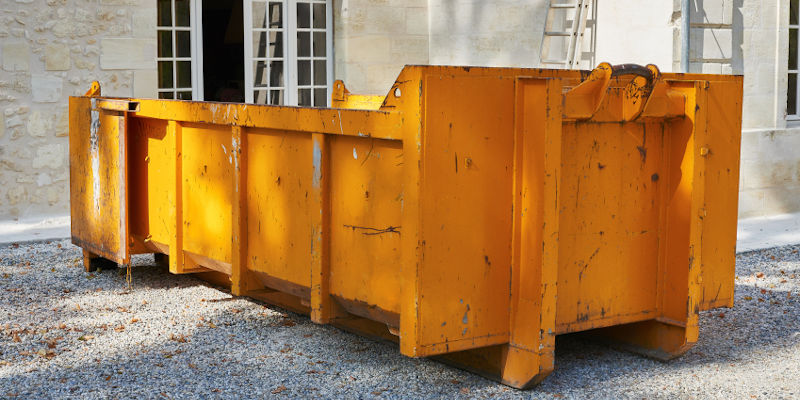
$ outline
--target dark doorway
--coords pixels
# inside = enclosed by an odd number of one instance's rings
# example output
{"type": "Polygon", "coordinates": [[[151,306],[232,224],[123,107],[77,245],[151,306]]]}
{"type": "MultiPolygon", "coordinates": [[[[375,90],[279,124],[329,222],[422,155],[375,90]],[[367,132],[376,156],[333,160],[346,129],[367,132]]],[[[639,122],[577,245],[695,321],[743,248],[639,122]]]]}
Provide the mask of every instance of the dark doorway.
{"type": "Polygon", "coordinates": [[[243,12],[242,1],[218,0],[202,0],[203,16],[203,58],[204,100],[209,101],[244,102],[244,58],[243,35],[243,12]]]}

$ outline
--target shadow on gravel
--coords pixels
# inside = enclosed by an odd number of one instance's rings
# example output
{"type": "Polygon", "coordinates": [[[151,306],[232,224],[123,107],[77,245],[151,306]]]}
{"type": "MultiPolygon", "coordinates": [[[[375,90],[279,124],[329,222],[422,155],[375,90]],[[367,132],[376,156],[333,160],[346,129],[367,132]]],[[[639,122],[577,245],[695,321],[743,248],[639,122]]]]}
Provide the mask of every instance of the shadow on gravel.
{"type": "MultiPolygon", "coordinates": [[[[690,374],[696,367],[713,364],[733,366],[746,361],[755,353],[778,351],[798,344],[800,328],[800,296],[796,280],[787,283],[784,277],[800,273],[800,262],[794,246],[775,250],[776,260],[764,259],[760,252],[737,255],[736,307],[701,313],[699,342],[683,356],[666,363],[615,350],[577,335],[565,335],[557,337],[554,373],[535,389],[525,392],[517,391],[471,374],[428,360],[411,359],[400,355],[395,344],[374,341],[327,326],[313,324],[307,317],[250,302],[253,306],[241,311],[233,311],[236,301],[220,291],[220,298],[207,301],[215,307],[192,327],[153,326],[148,331],[152,340],[145,345],[122,343],[109,355],[74,365],[62,365],[57,356],[42,369],[24,373],[0,375],[0,388],[16,387],[23,396],[106,398],[119,397],[151,398],[246,397],[284,396],[288,397],[409,398],[474,397],[503,397],[550,398],[554,395],[582,396],[613,382],[631,382],[628,377],[635,374],[637,381],[662,380],[671,374],[690,374]],[[186,332],[174,337],[172,330],[186,332]]],[[[168,275],[164,268],[153,265],[152,256],[135,259],[133,271],[134,287],[152,291],[148,295],[170,296],[171,290],[209,285],[192,277],[168,275]]],[[[125,276],[116,270],[93,275],[112,305],[114,296],[125,296],[125,276]]],[[[77,302],[96,293],[75,291],[56,299],[31,296],[29,306],[47,308],[55,304],[77,302]]],[[[652,397],[685,396],[685,392],[667,385],[663,387],[631,387],[638,396],[652,397]]],[[[73,249],[42,253],[44,265],[61,257],[75,257],[73,249]]],[[[40,271],[35,284],[60,284],[69,291],[70,283],[46,278],[49,269],[40,271]]],[[[87,279],[88,273],[70,268],[60,279],[87,279]]],[[[681,379],[681,375],[666,379],[681,379]]]]}

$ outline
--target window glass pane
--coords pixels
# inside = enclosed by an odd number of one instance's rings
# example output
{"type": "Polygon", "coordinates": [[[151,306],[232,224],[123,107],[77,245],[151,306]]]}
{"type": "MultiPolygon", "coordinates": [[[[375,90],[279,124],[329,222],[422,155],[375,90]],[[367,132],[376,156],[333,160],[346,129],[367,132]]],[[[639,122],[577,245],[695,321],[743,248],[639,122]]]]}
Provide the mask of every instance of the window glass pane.
{"type": "Polygon", "coordinates": [[[270,87],[283,87],[283,73],[284,67],[282,61],[271,61],[270,66],[270,87]]]}
{"type": "Polygon", "coordinates": [[[790,24],[795,25],[799,24],[798,23],[798,5],[799,1],[797,0],[790,0],[790,24]]]}
{"type": "Polygon", "coordinates": [[[311,106],[311,89],[299,89],[298,92],[298,105],[303,106],[311,106]]]}
{"type": "Polygon", "coordinates": [[[263,31],[259,32],[253,32],[253,56],[256,57],[263,58],[267,56],[267,48],[268,44],[267,39],[267,32],[263,31]]]}
{"type": "Polygon", "coordinates": [[[321,3],[319,4],[313,4],[313,28],[319,28],[324,29],[326,26],[326,13],[325,9],[326,5],[321,3]]]}
{"type": "Polygon", "coordinates": [[[158,97],[161,99],[173,99],[173,92],[160,92],[158,97]]]}
{"type": "Polygon", "coordinates": [[[316,57],[326,57],[326,32],[314,32],[313,37],[313,55],[316,57]]]}
{"type": "Polygon", "coordinates": [[[270,27],[275,28],[283,28],[282,11],[282,4],[279,2],[271,2],[269,8],[270,17],[269,19],[270,23],[270,27]]]}
{"type": "Polygon", "coordinates": [[[255,61],[253,70],[254,76],[254,87],[268,87],[268,69],[266,61],[255,61]]]}
{"type": "Polygon", "coordinates": [[[313,76],[314,74],[314,85],[326,85],[326,60],[315,60],[313,65],[314,71],[313,76]]]}
{"type": "Polygon", "coordinates": [[[171,31],[158,31],[158,57],[172,57],[172,40],[171,31]]]}
{"type": "Polygon", "coordinates": [[[326,107],[327,105],[327,89],[323,88],[321,89],[315,89],[314,92],[314,106],[317,107],[326,107]]]}
{"type": "Polygon", "coordinates": [[[268,92],[265,90],[255,90],[253,93],[253,100],[255,104],[267,104],[267,96],[268,92]]]}
{"type": "Polygon", "coordinates": [[[310,57],[310,32],[297,32],[297,57],[310,57]]]}
{"type": "Polygon", "coordinates": [[[796,70],[798,65],[798,56],[797,52],[798,48],[798,29],[789,29],[789,49],[788,68],[791,70],[796,70]]]}
{"type": "Polygon", "coordinates": [[[186,27],[190,26],[190,20],[189,16],[190,12],[190,5],[189,0],[175,0],[175,11],[176,15],[175,18],[176,22],[176,26],[181,26],[186,27]]]}
{"type": "Polygon", "coordinates": [[[787,115],[797,115],[797,74],[791,73],[788,75],[787,106],[787,115]]]}
{"type": "Polygon", "coordinates": [[[159,88],[173,88],[173,80],[172,61],[158,61],[158,74],[159,88]]]}
{"type": "Polygon", "coordinates": [[[283,95],[284,91],[282,90],[274,90],[270,91],[270,100],[269,104],[276,105],[282,105],[284,104],[283,95]]]}
{"type": "Polygon", "coordinates": [[[178,57],[191,57],[191,39],[189,31],[176,31],[176,52],[178,57]]]}
{"type": "Polygon", "coordinates": [[[279,58],[283,57],[283,31],[273,31],[269,33],[270,39],[270,52],[269,56],[272,58],[279,58]]]}
{"type": "Polygon", "coordinates": [[[171,9],[171,0],[158,0],[157,7],[157,16],[158,26],[172,26],[171,9]]]}
{"type": "Polygon", "coordinates": [[[177,67],[176,74],[177,84],[176,88],[191,88],[191,61],[176,61],[177,67]]]}
{"type": "Polygon", "coordinates": [[[297,3],[297,28],[310,28],[311,24],[310,23],[311,16],[310,11],[310,5],[307,3],[297,3]]]}
{"type": "Polygon", "coordinates": [[[298,85],[311,85],[311,66],[310,61],[306,60],[298,60],[298,85]]]}
{"type": "Polygon", "coordinates": [[[192,100],[192,92],[190,91],[183,91],[177,93],[177,99],[184,100],[192,100]]]}
{"type": "Polygon", "coordinates": [[[267,28],[267,21],[268,23],[267,14],[267,3],[260,1],[252,1],[252,19],[253,17],[252,26],[254,28],[267,28]]]}

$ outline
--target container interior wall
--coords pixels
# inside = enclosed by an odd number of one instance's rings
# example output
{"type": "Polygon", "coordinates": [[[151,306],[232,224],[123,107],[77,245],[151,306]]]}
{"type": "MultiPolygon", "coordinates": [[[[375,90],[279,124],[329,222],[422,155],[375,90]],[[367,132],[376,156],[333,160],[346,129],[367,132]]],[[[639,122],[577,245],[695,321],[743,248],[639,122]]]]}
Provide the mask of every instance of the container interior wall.
{"type": "Polygon", "coordinates": [[[173,213],[174,197],[171,189],[175,184],[175,172],[174,168],[175,148],[174,135],[167,134],[167,121],[156,119],[131,117],[128,124],[129,152],[128,156],[130,191],[130,226],[131,236],[139,242],[145,242],[151,246],[151,251],[168,252],[168,246],[174,234],[174,220],[173,213]]]}

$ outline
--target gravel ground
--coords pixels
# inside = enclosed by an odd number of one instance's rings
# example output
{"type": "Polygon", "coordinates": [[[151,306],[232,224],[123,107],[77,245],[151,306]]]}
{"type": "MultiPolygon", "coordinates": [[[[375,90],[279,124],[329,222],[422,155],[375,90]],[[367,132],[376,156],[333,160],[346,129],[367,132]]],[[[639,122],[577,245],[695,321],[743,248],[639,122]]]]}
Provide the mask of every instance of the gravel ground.
{"type": "Polygon", "coordinates": [[[700,340],[685,356],[665,364],[622,352],[574,336],[558,337],[555,371],[543,384],[525,393],[433,361],[401,357],[395,345],[366,339],[326,326],[315,325],[305,317],[230,295],[188,276],[174,276],[153,265],[152,256],[136,256],[133,269],[134,291],[127,294],[123,270],[84,273],[79,250],[65,240],[45,243],[0,246],[0,397],[17,398],[305,398],[309,397],[382,398],[518,398],[800,398],[800,245],[740,254],[737,258],[736,308],[702,313],[700,340]]]}

